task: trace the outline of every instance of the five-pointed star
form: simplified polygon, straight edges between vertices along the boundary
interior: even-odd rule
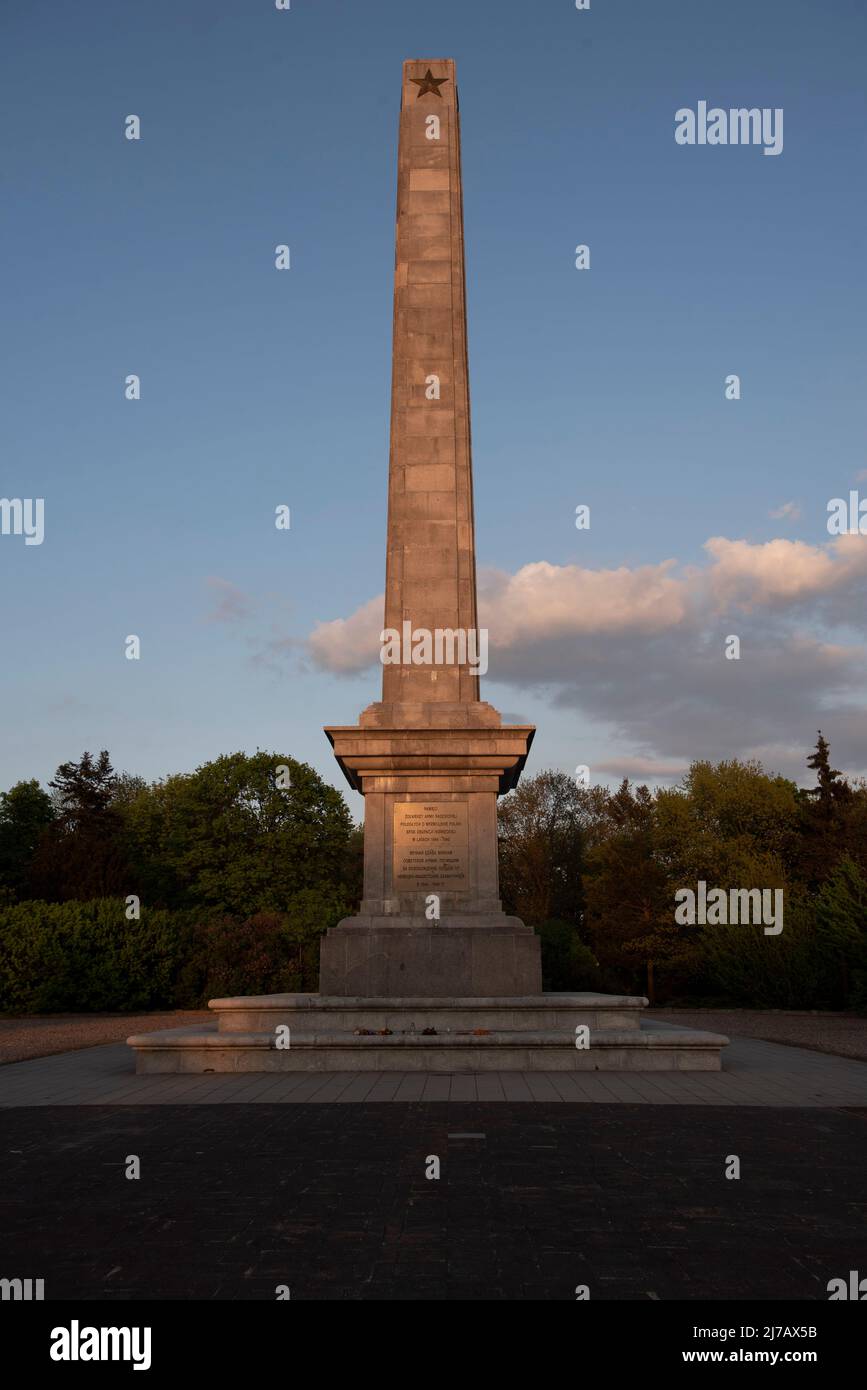
[[[419,87],[418,98],[430,92],[441,98],[442,94],[439,90],[440,85],[450,80],[446,77],[434,78],[431,72],[430,68],[428,68],[423,78],[412,78],[409,80]]]

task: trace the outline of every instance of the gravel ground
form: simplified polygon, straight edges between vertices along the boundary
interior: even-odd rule
[[[733,1036],[740,1036],[802,1047],[824,1053],[859,1060],[867,1060],[867,1017],[843,1013],[705,1009],[654,1009],[647,1014],[654,1019]]]
[[[867,1018],[851,1014],[744,1010],[724,1010],[648,1009],[648,1017],[709,1031],[787,1044],[858,1060],[867,1060]],[[206,1010],[140,1014],[55,1015],[0,1019],[0,1065],[124,1040],[135,1033],[215,1021],[213,1014]]]
[[[0,1018],[0,1065],[124,1040],[135,1033],[178,1027],[213,1020],[213,1015],[206,1010],[139,1014],[105,1014],[32,1016],[15,1018]]]

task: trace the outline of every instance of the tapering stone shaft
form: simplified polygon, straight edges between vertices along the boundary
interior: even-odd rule
[[[404,62],[399,137],[385,627],[398,632],[448,630],[476,635],[477,618],[459,117],[454,62],[446,58]],[[468,663],[454,661],[416,665],[401,661],[383,666],[383,703],[390,705],[477,702],[480,682]]]
[[[398,635],[397,659],[383,662],[383,700],[364,709],[356,726],[332,726],[325,730],[348,780],[365,797],[364,894],[358,915],[329,928],[321,948],[320,989],[330,995],[499,997],[537,994],[541,989],[540,942],[530,927],[503,912],[498,887],[496,798],[517,783],[535,730],[530,725],[504,726],[496,708],[478,698],[485,655],[477,624],[460,153],[455,67],[451,60],[424,59],[404,63],[399,146],[385,628]],[[416,656],[416,635],[441,644]]]

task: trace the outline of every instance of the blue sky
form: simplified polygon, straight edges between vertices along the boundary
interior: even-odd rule
[[[794,774],[821,723],[838,767],[866,772],[864,540],[834,549],[826,528],[827,500],[866,483],[864,197],[867,12],[859,1],[594,0],[588,13],[557,2],[295,0],[287,13],[262,0],[152,0],[140,7],[90,0],[82,6],[5,6],[2,21],[3,219],[2,496],[45,498],[45,543],[0,535],[4,669],[0,787],[33,775],[46,782],[60,761],[108,746],[116,767],[156,778],[239,748],[287,751],[342,785],[321,726],[351,722],[379,693],[376,666],[342,677],[312,657],[306,642],[319,623],[348,618],[383,590],[397,114],[404,57],[455,57],[461,98],[478,561],[497,612],[523,613],[483,686],[483,698],[539,726],[530,769],[587,765],[600,781],[638,772],[660,781],[696,757],[755,756]],[[698,104],[784,108],[784,149],[677,146],[673,114]],[[721,658],[728,633],[742,634],[741,662]],[[289,243],[293,269],[274,270],[273,248]],[[126,374],[141,375],[142,400],[124,400]],[[574,270],[576,243],[591,245],[591,270]],[[741,376],[742,400],[724,400],[726,374]],[[278,503],[292,507],[291,532],[273,528]],[[575,531],[576,504],[591,505],[591,530]],[[141,141],[123,139],[128,113],[142,118]],[[124,638],[142,640],[141,661],[125,660]]]

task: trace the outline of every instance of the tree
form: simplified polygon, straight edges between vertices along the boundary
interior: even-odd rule
[[[650,791],[642,786],[633,791],[625,778],[615,794],[609,794],[606,809],[609,832],[588,851],[586,866],[586,931],[599,963],[628,984],[638,983],[654,1002],[656,965],[683,962],[690,954],[691,943],[675,922],[673,892],[655,848],[656,803]]]
[[[49,786],[54,790],[59,819],[66,829],[72,830],[94,824],[107,815],[118,783],[107,750],[102,750],[96,760],[86,751],[78,763],[68,762],[59,766]]]
[[[357,911],[363,898],[364,870],[364,833],[363,824],[352,826],[347,842],[346,851],[337,877],[343,885],[349,912]]]
[[[831,814],[836,803],[849,797],[851,790],[839,770],[831,769],[829,745],[819,730],[817,743],[814,751],[807,760],[807,765],[817,773],[818,785],[806,793],[815,799],[826,814]]]
[[[338,887],[325,885],[301,890],[288,901],[284,912],[258,911],[246,917],[219,913],[202,914],[192,930],[190,956],[179,981],[179,997],[198,1006],[210,998],[232,995],[274,993],[315,992],[318,982],[320,941],[324,932],[346,914],[346,902]]]
[[[133,890],[149,902],[172,907],[202,907],[247,917],[260,912],[281,912],[301,889],[316,888],[340,878],[353,823],[341,794],[324,783],[310,767],[285,755],[259,752],[251,756],[238,751],[202,765],[193,773],[172,776],[146,789],[124,808],[126,841],[133,871]]]
[[[86,900],[130,893],[129,872],[123,845],[122,822],[112,804],[118,784],[107,750],[102,750],[95,760],[87,750],[79,761],[61,764],[49,784],[56,813],[55,819],[42,835],[33,858],[31,884],[34,896],[49,901]]]
[[[578,924],[582,908],[581,883],[582,827],[586,814],[582,791],[564,772],[546,770],[523,782],[500,802],[498,810],[501,897],[507,909],[536,927],[552,918]]]
[[[144,777],[125,772],[117,776],[111,799],[112,808],[121,811],[143,792],[147,790],[148,784]]]
[[[841,859],[849,857],[867,871],[867,789],[862,785],[852,786],[840,771],[831,767],[829,744],[819,731],[816,747],[806,763],[817,775],[817,786],[800,792],[801,834],[798,856],[798,875],[810,887],[815,891],[825,882]]]
[[[851,859],[843,858],[836,866],[817,897],[815,909],[816,931],[821,958],[836,968],[836,978],[833,982],[837,996],[835,1002],[844,1006],[848,1003],[854,982],[861,990],[867,968],[867,879]]]
[[[721,888],[741,886],[752,881],[747,875],[755,871],[757,859],[772,861],[778,874],[780,864],[793,864],[799,848],[799,822],[798,793],[793,781],[765,772],[760,762],[732,759],[714,765],[706,761],[695,761],[678,786],[657,791],[656,801],[655,852],[676,887],[694,886],[699,878]]]
[[[36,779],[16,783],[8,792],[0,793],[0,888],[5,889],[12,899],[26,897],[33,858],[41,836],[54,819],[54,809],[51,798],[40,786]]]

